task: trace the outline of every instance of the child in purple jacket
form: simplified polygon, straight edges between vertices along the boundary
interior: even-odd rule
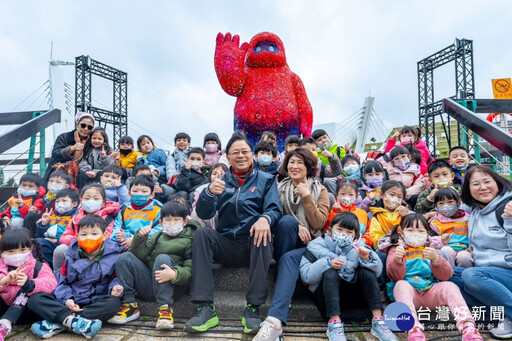
[[[95,336],[101,328],[102,322],[107,320],[116,314],[121,305],[120,298],[124,291],[120,280],[115,277],[115,264],[121,250],[117,243],[103,237],[106,226],[105,220],[97,215],[87,215],[78,224],[78,238],[72,242],[66,254],[66,259],[61,271],[57,273],[58,285],[53,295],[45,294],[35,294],[29,304],[29,309],[41,316],[44,321],[34,323],[31,328],[33,333],[42,338],[48,338],[61,332],[70,330],[89,339]]]

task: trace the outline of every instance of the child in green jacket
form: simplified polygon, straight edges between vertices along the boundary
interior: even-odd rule
[[[138,305],[135,300],[135,291],[139,294],[140,298],[146,301],[156,301],[159,306],[159,317],[156,325],[157,329],[173,329],[173,306],[175,293],[183,293],[186,286],[190,284],[192,257],[192,243],[195,230],[198,224],[194,221],[187,218],[189,211],[184,205],[176,202],[169,202],[162,206],[160,223],[162,230],[149,237],[152,224],[142,228],[134,236],[129,252],[122,254],[116,263],[116,276],[122,281],[125,292],[122,301],[122,305],[118,313],[107,322],[115,324],[123,324],[137,319],[140,315]]]

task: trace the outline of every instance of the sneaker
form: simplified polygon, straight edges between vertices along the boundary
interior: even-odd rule
[[[408,341],[426,341],[426,338],[423,332],[419,329],[415,327],[410,331],[408,333]]]
[[[259,307],[251,304],[247,304],[244,309],[243,314],[242,320],[242,324],[244,328],[244,333],[255,334],[259,331],[260,325],[262,321],[259,314]]]
[[[66,327],[62,325],[57,323],[53,323],[46,320],[36,322],[32,324],[31,329],[34,335],[44,339],[53,337],[53,336],[58,334],[67,330],[67,328]]]
[[[107,321],[108,323],[121,325],[137,319],[140,317],[140,312],[138,308],[138,303],[123,303],[120,308],[116,315],[111,318]]]
[[[462,332],[462,341],[483,341],[483,339],[479,333],[478,329],[476,329],[474,325],[470,325],[466,327],[465,327]]]
[[[156,329],[163,330],[168,329],[172,329],[174,328],[173,319],[173,309],[168,307],[167,303],[166,305],[159,306],[159,310],[158,312],[159,316],[158,320],[156,324]]]
[[[387,326],[383,320],[376,320],[376,321],[372,323],[371,330],[371,334],[375,337],[379,339],[381,341],[397,341],[398,339]]]
[[[498,326],[490,331],[490,334],[493,338],[498,339],[508,339],[512,338],[512,321],[505,317],[504,320],[499,323]]]
[[[93,319],[91,320],[80,317],[74,317],[71,326],[71,330],[75,333],[83,336],[87,339],[93,338],[100,330],[102,325],[102,321],[97,319]]]
[[[272,323],[266,320],[260,324],[260,328],[257,334],[252,340],[253,341],[282,341],[284,340],[283,335],[283,330]]]
[[[203,332],[218,325],[219,321],[215,308],[215,307],[212,303],[207,305],[199,306],[197,309],[196,315],[187,321],[183,329],[188,332]]]
[[[10,332],[5,326],[0,326],[0,341],[4,341],[6,337]]]
[[[347,340],[344,333],[344,326],[342,322],[336,322],[334,323],[330,323],[328,324],[328,328],[326,333],[330,341],[347,341]]]

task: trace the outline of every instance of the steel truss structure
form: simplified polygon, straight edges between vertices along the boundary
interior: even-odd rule
[[[78,112],[82,111],[91,113],[102,128],[112,125],[113,135],[113,140],[110,146],[116,146],[121,136],[128,135],[127,94],[127,73],[104,64],[93,59],[88,56],[80,56],[75,58],[75,111]],[[106,110],[92,105],[92,75],[98,76],[113,82],[113,111]]]
[[[419,124],[424,133],[423,137],[426,143],[428,149],[436,156],[435,124],[440,122],[443,128],[449,147],[450,148],[461,141],[461,130],[458,122],[457,136],[451,136],[451,124],[450,120],[443,111],[443,99],[436,101],[434,97],[434,70],[450,62],[455,61],[455,95],[451,98],[456,98],[470,100],[475,98],[473,62],[473,41],[465,39],[456,39],[454,44],[443,49],[422,60],[417,63],[418,81]]]

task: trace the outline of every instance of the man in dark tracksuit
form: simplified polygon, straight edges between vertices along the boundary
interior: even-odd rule
[[[232,169],[220,179],[215,179],[201,194],[197,201],[196,212],[201,219],[210,219],[218,212],[218,229],[201,228],[196,231],[193,242],[192,259],[191,301],[199,305],[196,315],[185,324],[185,331],[202,332],[216,326],[219,322],[213,303],[214,286],[211,265],[212,259],[228,267],[249,267],[249,286],[246,297],[247,301],[243,314],[242,324],[246,333],[257,333],[260,325],[259,306],[265,303],[268,294],[267,275],[273,251],[271,243],[271,227],[275,225],[282,215],[276,184],[275,177],[253,167],[253,158],[252,147],[243,134],[236,132],[227,144],[227,156]]]

